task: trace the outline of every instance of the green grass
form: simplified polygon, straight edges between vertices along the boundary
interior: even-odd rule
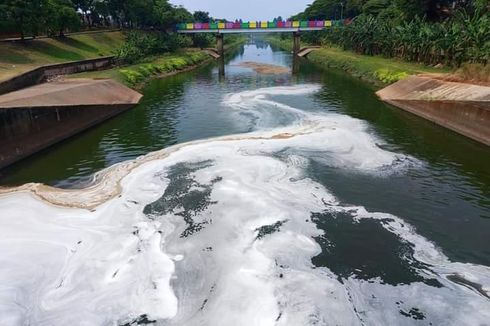
[[[136,89],[143,85],[145,81],[157,76],[180,71],[193,66],[198,65],[210,59],[210,56],[204,51],[196,49],[183,49],[176,52],[147,58],[141,62],[132,65],[117,67],[111,69],[99,71],[86,72],[67,76],[69,78],[92,78],[96,79],[105,78],[111,78],[121,82],[128,86]],[[225,45],[225,51],[228,51],[246,42],[247,38],[243,37],[238,37],[231,42]]]
[[[119,81],[130,87],[136,88],[150,78],[160,75],[180,71],[184,69],[201,63],[210,58],[206,52],[192,49],[187,49],[175,53],[152,57],[145,60],[137,64],[99,71],[87,72],[70,75],[69,78],[111,78]]]
[[[293,42],[292,38],[282,39],[278,37],[274,36],[268,36],[264,38],[274,47],[280,48],[280,49],[288,51],[292,51],[293,49]]]
[[[4,42],[0,43],[0,80],[6,79],[18,74],[42,65],[56,63],[79,60],[94,58],[105,56],[112,55],[114,50],[122,45],[125,40],[124,34],[119,31],[114,32],[110,32],[83,34],[74,35],[61,39],[58,38],[54,39],[48,38],[44,39],[30,40],[23,42]]]
[[[346,71],[355,76],[372,83],[376,86],[382,87],[411,75],[426,73],[443,73],[450,72],[452,70],[430,67],[419,64],[402,61],[402,60],[372,56],[360,55],[337,48],[331,47],[322,47],[322,48],[309,54],[308,59],[313,62],[323,67],[337,68]]]
[[[436,68],[392,58],[386,58],[378,56],[370,56],[357,54],[349,51],[345,51],[339,48],[329,46],[325,46],[308,54],[308,60],[324,68],[331,68],[343,70],[354,76],[364,80],[372,84],[376,87],[383,87],[387,85],[411,75],[427,73],[449,73],[453,70],[446,68]],[[273,45],[285,50],[292,50],[292,40],[288,39],[280,39],[276,37],[270,37],[266,39]]]

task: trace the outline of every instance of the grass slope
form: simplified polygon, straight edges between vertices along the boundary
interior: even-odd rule
[[[57,38],[55,39],[50,38],[34,40],[30,40],[23,42],[4,42],[0,43],[0,80],[6,79],[41,65],[94,58],[105,56],[112,55],[114,50],[119,47],[124,43],[125,38],[123,33],[119,31],[108,32],[73,35],[62,39]]]
[[[308,55],[308,59],[312,62],[324,68],[331,68],[344,70],[350,74],[366,81],[377,87],[382,87],[411,75],[427,73],[447,73],[452,71],[447,68],[436,68],[408,62],[397,59],[363,55],[358,54],[338,48],[330,46],[323,46],[322,48],[312,52]],[[292,50],[292,40],[273,37],[266,38],[272,45],[285,50]]]
[[[175,52],[147,58],[136,64],[125,66],[116,67],[108,70],[85,72],[66,76],[68,78],[111,78],[117,80],[134,89],[139,89],[147,81],[154,77],[162,76],[176,73],[196,66],[207,61],[211,61],[211,57],[203,50],[189,48],[180,50]],[[232,42],[225,45],[225,52],[230,50],[236,48],[246,42],[247,38],[240,37]]]
[[[97,71],[87,72],[65,76],[68,78],[111,78],[119,81],[133,88],[139,88],[139,86],[152,77],[160,75],[171,74],[192,67],[210,59],[209,55],[204,51],[193,49],[186,49],[176,52],[148,58],[139,63],[127,66],[117,67],[112,69]]]

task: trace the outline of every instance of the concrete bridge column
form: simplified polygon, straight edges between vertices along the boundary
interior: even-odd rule
[[[222,58],[224,54],[224,49],[223,36],[225,35],[221,34],[217,34],[217,45],[216,45],[218,53]]]
[[[298,32],[293,32],[293,53],[295,58],[298,54],[300,50],[300,33]]]

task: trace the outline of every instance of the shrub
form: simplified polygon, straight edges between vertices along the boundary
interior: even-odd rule
[[[409,76],[406,72],[402,71],[400,72],[392,71],[388,69],[379,69],[374,72],[374,77],[379,80],[383,82],[383,83],[390,84],[408,77]]]
[[[171,34],[160,32],[151,32],[133,31],[128,34],[127,40],[124,45],[116,51],[116,57],[125,63],[132,64],[148,56],[170,52],[180,48],[188,47],[192,45],[192,41],[189,37],[173,33]]]
[[[481,14],[470,15],[464,12],[458,12],[452,19],[434,23],[417,17],[410,21],[398,24],[388,19],[365,15],[358,16],[350,25],[332,28],[310,36],[314,42],[336,44],[347,50],[351,50],[361,54],[372,55],[381,55],[387,57],[397,57],[409,61],[413,61],[432,65],[443,63],[448,66],[458,66],[466,62],[487,64],[490,57],[490,17],[486,14]]]

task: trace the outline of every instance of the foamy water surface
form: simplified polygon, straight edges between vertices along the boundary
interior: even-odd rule
[[[227,113],[236,124],[250,125],[250,133],[187,143],[175,150],[168,148],[152,159],[128,171],[122,180],[120,195],[101,203],[92,210],[53,205],[26,191],[13,192],[0,196],[0,325],[133,325],[151,322],[162,325],[487,325],[490,320],[490,267],[481,265],[451,261],[436,244],[419,234],[415,228],[400,217],[341,202],[329,186],[309,178],[308,167],[313,163],[342,172],[384,178],[422,167],[425,163],[407,154],[390,152],[363,121],[342,114],[306,111],[277,97],[311,97],[320,89],[317,84],[265,88],[229,94],[222,99]],[[374,258],[357,257],[345,247],[352,243],[365,243]],[[354,230],[342,238],[345,229]],[[387,261],[376,260],[376,255]]]

